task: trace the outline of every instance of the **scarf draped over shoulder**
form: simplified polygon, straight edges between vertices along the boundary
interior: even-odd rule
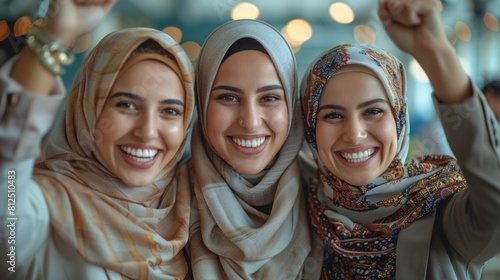
[[[181,47],[165,33],[150,28],[131,28],[114,32],[108,35],[88,54],[76,76],[65,107],[50,137],[45,160],[37,164],[34,175],[44,194],[49,208],[52,231],[55,238],[59,238],[72,247],[88,262],[119,273],[125,278],[136,279],[183,279],[189,270],[182,250],[187,242],[191,199],[188,173],[176,165],[181,158],[194,107],[193,72],[191,61]],[[153,40],[173,56],[177,74],[181,80],[185,90],[184,128],[184,141],[174,157],[149,185],[138,187],[129,187],[109,171],[95,145],[104,132],[96,128],[96,123],[102,111],[113,84],[133,51],[146,40]],[[120,124],[109,124],[109,130]]]
[[[318,167],[318,173],[310,184],[308,194],[308,210],[314,229],[324,244],[326,252],[323,262],[322,278],[335,279],[347,275],[353,279],[366,279],[370,278],[389,279],[394,276],[396,249],[398,233],[419,219],[434,211],[440,203],[466,187],[465,179],[456,162],[452,157],[437,154],[418,157],[406,163],[405,159],[409,149],[409,118],[407,110],[405,71],[403,65],[391,54],[375,46],[345,44],[335,47],[322,54],[310,67],[306,72],[301,87],[301,98],[306,134],[306,138]],[[385,89],[396,124],[397,140],[397,149],[395,157],[385,172],[368,185],[362,186],[352,186],[331,173],[319,159],[315,134],[319,101],[326,83],[333,75],[342,71],[358,71],[360,67],[370,71],[380,80]]]
[[[198,213],[199,217],[193,218],[190,235],[190,249],[194,278],[199,279],[295,279],[301,277],[304,261],[310,249],[309,232],[300,179],[300,173],[297,156],[303,142],[303,127],[298,106],[296,66],[293,52],[281,35],[272,27],[262,22],[254,20],[238,20],[222,25],[209,36],[202,49],[196,71],[196,92],[198,111],[198,119],[194,128],[191,148],[195,195],[198,209],[193,213]],[[289,116],[288,136],[277,156],[261,173],[254,176],[244,176],[238,173],[214,152],[207,140],[206,126],[207,122],[206,114],[212,85],[224,55],[231,45],[242,38],[251,38],[261,44],[273,62],[284,88]],[[272,204],[270,213],[260,210]]]

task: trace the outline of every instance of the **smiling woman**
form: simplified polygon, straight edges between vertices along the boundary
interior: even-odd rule
[[[189,129],[194,106],[193,73],[192,65],[187,55],[175,41],[163,32],[147,28],[132,28],[116,31],[104,37],[88,55],[77,73],[65,105],[47,140],[45,159],[33,164],[41,152],[40,143],[52,124],[58,107],[64,98],[65,92],[57,75],[61,73],[58,58],[37,53],[47,47],[37,48],[36,44],[50,43],[35,37],[35,45],[30,45],[0,69],[0,108],[8,108],[0,112],[2,119],[0,127],[1,135],[0,159],[1,179],[7,181],[15,171],[16,189],[16,240],[22,242],[12,249],[16,262],[7,269],[3,260],[0,265],[2,279],[122,279],[182,279],[189,276],[184,247],[187,243],[191,195],[187,170],[178,166]],[[89,3],[52,1],[62,12],[47,19],[52,23],[36,29],[59,44],[88,31],[89,21],[95,20],[109,6],[93,1]],[[0,230],[0,243],[8,242],[9,234],[3,226]],[[10,217],[8,207],[1,207],[0,220]],[[77,21],[71,30],[63,32],[59,28],[71,26],[67,16]],[[11,195],[12,190],[0,183],[0,192]]]
[[[469,80],[444,32],[440,18],[440,8],[435,0],[381,0],[379,15],[388,33],[397,46],[415,57],[430,79],[434,89],[433,97],[451,147],[457,159],[441,154],[431,154],[406,160],[409,146],[409,116],[407,108],[405,67],[397,58],[382,48],[373,45],[345,44],[332,47],[314,60],[305,75],[301,87],[302,106],[307,140],[314,158],[301,154],[303,172],[307,193],[308,209],[315,241],[310,263],[317,263],[316,270],[310,272],[313,279],[480,279],[484,262],[500,253],[499,231],[500,207],[499,187],[500,173],[500,156],[498,124],[481,91]]]
[[[184,106],[184,92],[180,70],[173,60],[166,55],[138,55],[134,58],[129,60],[121,71],[111,89],[110,95],[96,124],[97,130],[101,132],[101,141],[97,142],[97,147],[108,169],[125,183],[130,186],[143,186],[153,181],[160,172],[170,162],[177,153],[184,138],[184,124],[183,120]],[[158,82],[148,86],[149,90],[144,89],[142,85],[146,79],[157,79]],[[105,127],[109,124],[118,124],[112,131]],[[145,70],[155,68],[156,72]]]
[[[396,127],[391,106],[387,99],[384,87],[374,72],[365,67],[354,65],[343,67],[334,73],[324,88],[320,98],[316,126],[316,138],[319,158],[323,159],[326,168],[335,174],[339,174],[339,178],[353,185],[359,186],[368,184],[383,173],[395,156],[397,146]]]
[[[288,115],[285,94],[280,79],[271,59],[267,53],[260,51],[244,49],[244,45],[259,44],[254,41],[241,40],[236,42],[233,47],[239,47],[243,49],[233,54],[223,61],[215,78],[207,111],[207,137],[217,154],[234,168],[237,172],[247,175],[257,174],[268,165],[282,147],[286,139],[288,127]],[[246,67],[238,67],[243,64]]]
[[[299,176],[298,154],[303,142],[303,132],[297,95],[297,80],[294,54],[280,33],[266,23],[253,20],[238,20],[222,25],[211,34],[203,46],[197,67],[196,93],[199,118],[194,127],[191,146],[192,159],[187,163],[193,171],[193,181],[196,200],[192,212],[189,249],[195,279],[301,279],[303,271],[304,261],[310,249],[309,235]]]

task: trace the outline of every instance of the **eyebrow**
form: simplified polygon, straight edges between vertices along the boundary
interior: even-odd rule
[[[233,91],[242,94],[244,93],[242,89],[233,86],[225,85],[220,85],[213,88],[212,91],[219,90],[224,90]],[[283,90],[283,88],[281,85],[275,84],[276,85],[271,85],[265,86],[258,88],[256,92],[258,93],[263,92],[275,90]]]
[[[376,103],[385,103],[389,105],[388,101],[384,99],[380,98],[375,99],[371,100],[358,104],[356,107],[356,109],[361,109],[361,108],[369,106]],[[319,111],[323,109],[330,109],[345,110],[345,107],[338,105],[331,104],[327,104],[319,107],[318,110]]]
[[[124,97],[142,102],[143,102],[147,99],[143,97],[132,93],[126,92],[116,92],[109,98],[111,99],[113,98]],[[177,99],[165,99],[159,101],[159,104],[165,105],[167,104],[171,104],[184,106],[184,104],[181,100]]]

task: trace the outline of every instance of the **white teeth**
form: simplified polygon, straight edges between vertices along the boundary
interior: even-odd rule
[[[233,137],[232,140],[232,141],[238,145],[243,147],[254,148],[259,146],[263,144],[265,140],[265,137],[262,137],[251,140],[247,140],[239,139]]]
[[[374,152],[374,149],[368,149],[368,150],[357,152],[359,153],[341,153],[341,156],[349,161],[354,162],[361,162],[369,159]]]
[[[152,149],[135,149],[130,147],[120,146],[120,148],[123,152],[127,153],[130,157],[139,162],[146,162],[150,161],[155,157],[158,152],[158,150]]]

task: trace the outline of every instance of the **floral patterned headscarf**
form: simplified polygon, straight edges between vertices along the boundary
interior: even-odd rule
[[[409,146],[409,118],[407,110],[405,75],[404,67],[394,56],[382,49],[375,46],[345,44],[332,48],[315,60],[305,75],[301,89],[301,99],[307,140],[319,169],[316,181],[310,182],[308,197],[309,212],[314,229],[327,248],[323,265],[323,277],[338,278],[342,275],[357,275],[372,276],[376,278],[388,278],[395,273],[395,257],[398,233],[417,220],[435,211],[439,203],[466,187],[465,180],[455,160],[447,155],[429,155],[416,158],[405,164]],[[372,73],[380,80],[385,90],[396,123],[397,143],[396,155],[384,173],[366,186],[352,186],[339,178],[325,167],[318,155],[316,137],[317,112],[321,95],[328,80],[346,66]]]

